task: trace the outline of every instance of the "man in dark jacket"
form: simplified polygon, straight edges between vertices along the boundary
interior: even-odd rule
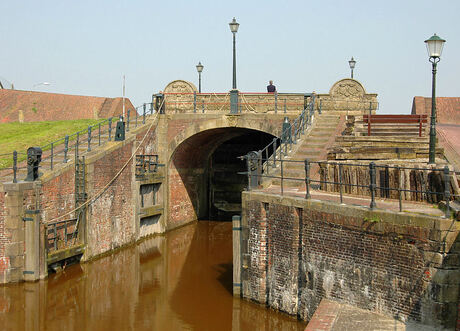
[[[273,85],[273,81],[271,80],[270,79],[269,84],[267,87],[267,92],[270,93],[274,93],[276,91],[276,87]]]

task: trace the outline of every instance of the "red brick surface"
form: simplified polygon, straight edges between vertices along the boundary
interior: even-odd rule
[[[337,317],[339,310],[339,304],[335,302],[327,300],[322,300],[309,323],[304,331],[328,331],[332,329],[334,322]]]
[[[447,124],[460,124],[460,97],[436,97],[436,108],[437,122]],[[429,117],[431,114],[431,98],[417,96],[413,98],[412,110],[412,114],[427,114]]]
[[[71,119],[86,119],[105,118],[122,114],[122,98],[112,98],[72,95],[28,91],[0,89],[0,123],[13,122],[19,121],[20,113],[22,113],[24,122],[41,121],[68,120]],[[125,105],[126,109],[132,109],[134,108],[129,99],[125,99]]]

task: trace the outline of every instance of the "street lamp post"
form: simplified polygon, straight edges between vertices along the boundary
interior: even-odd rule
[[[435,34],[433,36],[425,41],[429,58],[429,60],[432,64],[432,103],[430,123],[429,155],[429,164],[434,164],[435,162],[436,133],[436,95],[435,91],[436,87],[436,80],[437,64],[440,60],[441,55],[443,47],[445,40],[444,40]]]
[[[201,63],[200,61],[198,65],[196,65],[197,71],[199,75],[199,93],[201,93],[201,72],[202,72],[204,67]]]
[[[239,26],[239,23],[237,23],[235,18],[233,18],[232,22],[228,23],[231,31],[233,35],[233,74],[232,89],[230,92],[230,112],[233,113],[237,113],[238,111],[238,92],[236,82],[236,34],[238,30]]]
[[[349,66],[351,70],[351,79],[353,79],[353,71],[355,67],[356,62],[352,56],[351,60],[347,61],[349,62]]]

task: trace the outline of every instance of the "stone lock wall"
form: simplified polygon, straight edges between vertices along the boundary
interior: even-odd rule
[[[362,308],[396,317],[402,320],[414,320],[437,327],[455,328],[457,317],[460,271],[460,240],[458,236],[460,228],[455,220],[379,211],[371,211],[366,208],[340,205],[334,203],[284,197],[244,191],[243,195],[242,287],[243,297],[256,301],[306,320],[311,318],[322,298],[337,300]]]

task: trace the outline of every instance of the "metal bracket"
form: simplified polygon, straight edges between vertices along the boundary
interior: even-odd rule
[[[40,212],[40,210],[25,210],[25,214],[39,214]]]
[[[25,270],[27,271],[23,271],[23,274],[35,274],[35,272],[33,271],[29,271]]]
[[[27,221],[34,221],[34,218],[27,217],[23,217],[22,219],[24,222]]]

